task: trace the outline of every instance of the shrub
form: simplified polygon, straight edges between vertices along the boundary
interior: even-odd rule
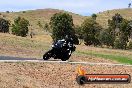
[[[2,18],[0,18],[0,32],[7,33],[5,32],[9,32],[9,25],[10,25],[9,21]]]
[[[96,14],[93,14],[91,15],[94,20],[96,20],[97,16]]]
[[[121,49],[122,47],[120,40],[117,38],[114,43],[114,47],[117,49]]]
[[[99,37],[100,42],[104,45],[111,46],[113,47],[114,43],[114,39],[115,40],[113,36],[111,35],[106,31],[101,31]]]
[[[126,38],[128,38],[123,35],[119,35],[121,36],[115,40],[114,47],[117,49],[126,49],[127,45],[127,41],[128,42]]]
[[[22,13],[26,13],[26,11],[22,11]]]
[[[21,36],[23,37],[27,36],[28,31],[29,21],[24,18],[19,17],[14,20],[14,24],[12,26],[12,34],[19,36]]]
[[[8,11],[6,11],[6,13],[11,13]]]
[[[78,25],[74,27],[75,31],[75,33],[79,39],[83,39],[83,35],[81,26]]]
[[[98,40],[98,37],[100,33],[100,30],[102,30],[102,28],[98,23],[97,24],[95,20],[91,18],[87,18],[86,21],[85,19],[81,26],[84,40],[85,44],[86,45],[90,45],[94,44],[95,46],[95,44]]]

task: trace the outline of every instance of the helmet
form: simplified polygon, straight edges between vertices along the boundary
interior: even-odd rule
[[[67,34],[65,37],[65,40],[68,40],[69,38],[69,36]]]

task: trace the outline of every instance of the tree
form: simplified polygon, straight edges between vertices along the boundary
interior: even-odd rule
[[[83,34],[81,26],[77,25],[73,28],[75,29],[75,33],[79,39],[83,39]]]
[[[79,42],[76,36],[75,35],[75,31],[73,27],[74,27],[72,16],[67,13],[63,13],[59,12],[61,13],[57,13],[52,16],[50,20],[50,24],[52,31],[52,35],[53,41],[57,41],[57,40],[65,38],[66,35],[71,35],[73,37],[74,41],[74,43],[77,43],[75,44],[79,43]]]
[[[128,40],[127,41],[127,37],[123,34],[118,37],[120,38],[116,38],[114,45],[115,48],[118,49],[126,49]]]
[[[114,14],[116,15],[112,17],[112,20],[108,20],[108,32],[114,39],[115,40],[114,47],[120,49],[126,49],[127,44],[132,31],[132,21],[129,21],[125,19],[119,14]]]
[[[125,19],[123,19],[122,23],[121,23],[119,28],[120,30],[119,37],[118,35],[120,43],[120,47],[117,48],[121,49],[126,49],[127,45],[128,41],[129,43],[129,39],[132,29],[132,28],[130,23],[131,22]]]
[[[22,11],[22,13],[26,13],[26,11]]]
[[[8,11],[6,11],[6,13],[11,13]]]
[[[116,26],[116,29],[121,22],[122,22],[123,18],[120,14],[116,13],[112,18],[113,21]]]
[[[112,35],[111,35],[105,30],[106,31],[101,31],[99,37],[99,41],[100,39],[101,44],[109,46],[112,46],[113,48],[114,44],[114,39]]]
[[[19,17],[14,20],[14,24],[12,26],[12,34],[19,36],[25,37],[26,35],[27,37],[28,31],[29,21],[24,18]]]
[[[122,22],[123,18],[120,14],[116,13],[112,18],[112,20],[109,19],[108,22],[108,30],[109,34],[110,34],[114,37],[118,34],[119,30],[119,27]]]
[[[97,17],[97,15],[96,14],[92,14],[92,17],[95,21]]]
[[[121,33],[125,35],[127,35],[125,36],[129,38],[131,34],[132,30],[132,21],[129,21],[125,19],[123,19],[122,23],[121,23],[119,28],[120,30],[120,35]]]
[[[128,6],[129,9],[131,7],[131,3],[129,3]]]
[[[85,19],[81,26],[82,28],[83,36],[85,44],[86,45],[92,45],[92,44],[96,45],[100,44],[98,38],[98,37],[100,33],[100,30],[103,28],[97,23],[96,22],[96,21],[91,18],[86,18],[88,19]]]
[[[122,23],[123,19],[123,18],[120,14],[116,13],[112,18],[112,20],[109,19],[108,22],[108,29],[106,30],[111,37],[112,39],[111,43],[113,47],[114,47],[114,42],[113,44],[112,43],[112,41],[115,41],[116,37],[118,37],[120,32],[120,24]],[[107,43],[107,45],[108,45],[108,44]]]
[[[2,18],[0,18],[0,32],[7,33],[5,32],[9,32],[9,25],[10,25],[9,21]]]
[[[75,26],[74,27],[76,36],[77,36],[79,40],[79,44],[81,44],[83,41],[83,34],[81,26],[77,25]]]

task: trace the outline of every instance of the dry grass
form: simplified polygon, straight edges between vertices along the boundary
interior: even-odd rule
[[[44,27],[44,25],[47,21],[49,24],[50,19],[53,15],[53,14],[61,12],[67,12],[62,10],[52,9],[40,9],[38,10],[29,10],[24,12],[26,13],[20,12],[16,12],[4,13],[0,13],[3,15],[0,15],[2,18],[4,15],[4,18],[10,20],[11,24],[13,23],[14,19],[18,17],[19,16],[23,17],[29,20],[30,24],[31,26],[32,24],[31,28],[35,30],[33,31],[38,34],[40,33],[41,35],[41,32],[45,29],[42,29],[37,25],[39,20]],[[80,15],[69,12],[66,13],[68,13],[73,16],[73,20],[75,25],[80,25],[86,17],[84,17]]]
[[[52,41],[50,36],[48,35],[41,35],[39,36],[37,35],[32,38],[28,37],[22,37],[13,35],[0,33],[0,51],[1,55],[9,55],[19,57],[25,57],[34,58],[38,58],[42,57],[42,53],[43,53],[47,50],[48,50]]]
[[[53,16],[53,14],[61,12],[66,12],[66,11],[54,9],[40,9],[36,10],[31,10],[25,11],[25,13],[22,12],[24,11],[20,12],[15,12],[5,13],[1,13],[0,17],[3,17],[4,15],[4,18],[10,20],[12,25],[14,19],[19,16],[23,17],[29,20],[31,25],[33,26],[30,28],[34,29],[34,32],[40,34],[41,34],[41,32],[45,29],[42,29],[37,25],[39,20],[42,24],[43,25],[47,22],[49,22],[51,17]],[[118,9],[110,10],[98,13],[97,14],[97,22],[105,28],[107,27],[108,22],[107,22],[109,18],[110,20],[112,17],[113,16],[117,13],[121,14],[123,17],[129,20],[132,19],[131,14],[132,14],[132,10],[131,8],[128,8],[124,9]],[[73,16],[73,21],[75,25],[79,25],[89,16],[83,16],[73,13],[69,12],[67,12]]]
[[[123,18],[130,20],[132,19],[131,13],[132,15],[132,9],[131,8],[127,8],[125,9],[118,9],[110,10],[98,13],[97,16],[97,22],[101,25],[106,28],[108,23],[108,19],[111,19],[113,15],[114,16],[117,12],[118,13],[122,16],[123,16]]]
[[[42,58],[43,54],[48,50],[51,48],[52,41],[52,37],[51,39],[50,35],[36,35],[32,38],[28,37],[21,37],[9,34],[6,34],[0,33],[0,55],[9,56],[21,57],[28,58],[38,58],[36,59]],[[132,53],[131,51],[119,50],[108,49],[104,48],[90,47],[83,45],[78,45],[76,49],[77,49],[75,53],[74,53],[70,59],[70,61],[81,61],[96,62],[113,63],[120,63],[117,61],[113,59],[115,58],[111,59],[105,58],[107,56],[99,57],[99,56],[100,54],[107,55],[122,56],[128,58],[132,58]],[[99,55],[95,55],[98,54],[99,54]]]

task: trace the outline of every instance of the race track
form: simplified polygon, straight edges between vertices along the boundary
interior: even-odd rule
[[[63,63],[76,64],[82,64],[95,65],[104,65],[117,66],[132,66],[132,65],[126,64],[119,64],[105,63],[98,63],[84,62],[80,62],[68,61],[54,60],[50,60],[44,61],[43,59],[29,58],[22,58],[18,57],[4,56],[0,56],[0,62],[37,62],[50,63]]]

